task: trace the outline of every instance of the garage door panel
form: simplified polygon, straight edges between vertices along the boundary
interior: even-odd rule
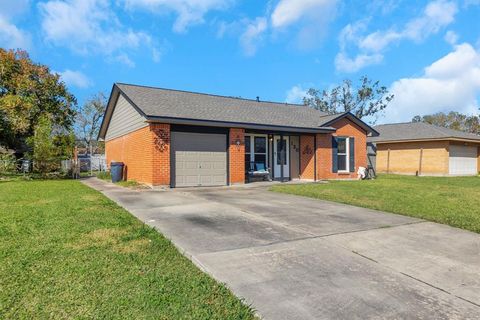
[[[177,187],[186,186],[207,186],[226,185],[227,158],[226,153],[226,136],[222,134],[189,133],[181,132],[173,132],[173,144],[175,172],[175,184]]]
[[[450,145],[449,150],[449,173],[452,175],[476,175],[478,172],[477,164],[478,154],[478,148],[475,146]]]

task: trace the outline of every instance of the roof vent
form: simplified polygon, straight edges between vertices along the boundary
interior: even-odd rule
[[[260,97],[258,95],[256,98],[257,103],[258,102],[260,102]]]

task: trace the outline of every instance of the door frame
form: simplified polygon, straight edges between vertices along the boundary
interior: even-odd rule
[[[284,179],[291,180],[290,167],[290,145],[289,147],[290,139],[290,135],[274,135],[273,138],[272,155],[273,153],[273,161],[272,165],[273,169],[273,178],[275,179],[286,180]],[[277,141],[281,140],[281,139],[285,140],[285,147],[286,145],[285,155],[286,163],[282,164],[277,164]]]

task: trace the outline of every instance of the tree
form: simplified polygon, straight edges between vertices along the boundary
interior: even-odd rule
[[[412,122],[423,122],[443,127],[452,129],[476,134],[480,134],[480,120],[479,116],[475,115],[470,116],[453,111],[447,113],[439,112],[434,114],[422,116],[416,115],[418,116],[413,117]]]
[[[351,81],[346,79],[341,85],[334,88],[329,91],[316,89],[312,88],[307,91],[307,95],[303,99],[304,104],[318,110],[332,114],[343,112],[351,112],[360,119],[367,118],[371,123],[375,123],[381,111],[383,111],[395,96],[389,93],[385,86],[380,86],[379,81],[374,82],[365,76],[361,76],[359,87],[354,88]]]
[[[54,127],[69,131],[73,125],[75,114],[76,99],[67,89],[65,83],[61,81],[59,74],[53,74],[47,66],[35,63],[29,58],[27,51],[17,50],[5,50],[0,48],[0,145],[25,152],[25,144],[28,137],[32,136],[42,114],[48,116]]]
[[[34,170],[44,175],[47,173],[55,171],[59,169],[61,164],[61,160],[71,158],[74,146],[74,136],[72,132],[68,133],[59,132],[55,130],[49,115],[43,115],[39,117],[38,122],[34,129],[34,133],[32,137],[27,138],[27,142],[30,147],[31,151],[30,159],[33,160]]]
[[[91,148],[97,147],[97,138],[101,124],[104,113],[107,105],[107,99],[103,93],[99,92],[87,101],[86,101],[82,107],[78,110],[76,118],[77,126],[77,133],[78,137],[82,139],[89,151],[93,149]]]

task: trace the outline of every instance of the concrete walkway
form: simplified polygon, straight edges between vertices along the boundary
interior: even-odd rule
[[[417,219],[329,202],[269,192],[264,188],[212,188],[160,191],[145,190],[139,191],[124,188],[92,178],[82,182],[100,191],[146,223],[157,228],[199,266],[218,280],[227,284],[237,295],[253,305],[263,319],[480,319],[480,235],[454,228]]]

